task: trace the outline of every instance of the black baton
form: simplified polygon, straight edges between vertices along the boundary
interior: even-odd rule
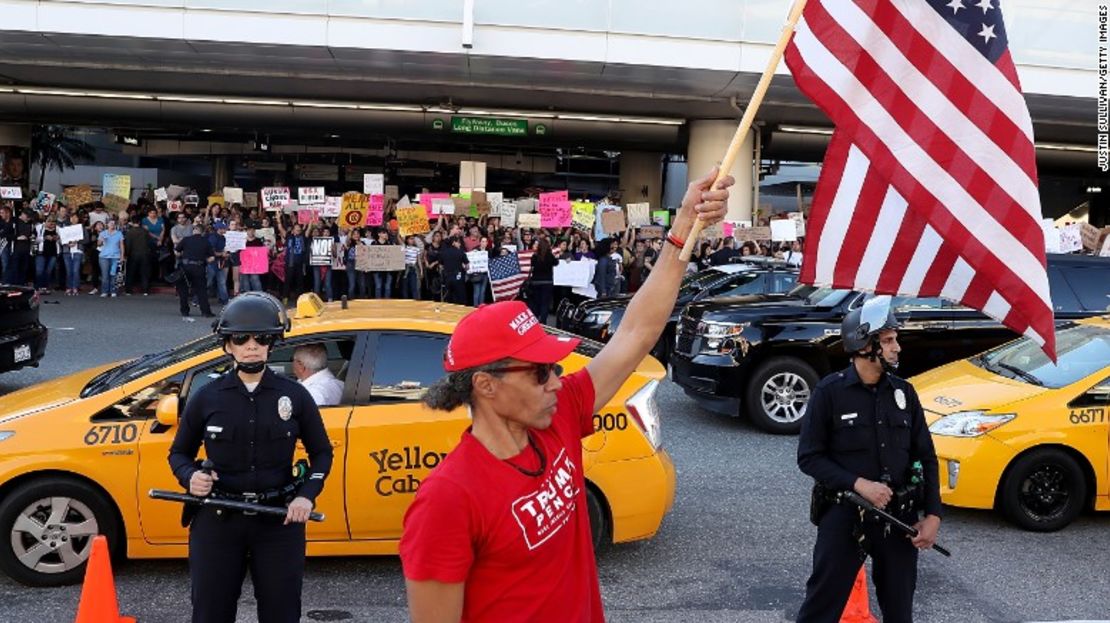
[[[287,516],[287,508],[268,506],[259,504],[213,497],[200,497],[189,494],[165,490],[151,489],[148,494],[151,499],[170,501],[201,506],[209,506],[214,508],[243,511],[283,517]],[[308,515],[311,521],[321,522],[325,520],[325,514],[313,511]]]
[[[911,537],[916,537],[920,534],[917,529],[905,523],[889,513],[877,507],[862,496],[852,491],[843,491],[839,495],[843,498],[860,507],[875,514],[887,523],[895,528]],[[938,544],[934,543],[932,549],[947,557],[951,557],[951,552]]]

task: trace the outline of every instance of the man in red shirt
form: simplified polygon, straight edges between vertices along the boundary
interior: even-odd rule
[[[468,622],[604,622],[587,508],[580,439],[593,434],[592,415],[610,399],[656,343],[671,312],[686,266],[677,257],[697,218],[711,225],[724,217],[731,178],[726,178],[720,190],[709,190],[715,171],[690,185],[655,269],[631,302],[616,334],[585,369],[562,378],[559,364],[578,345],[578,339],[551,336],[521,301],[482,306],[462,319],[452,336],[443,359],[447,376],[430,388],[423,401],[432,409],[451,410],[468,404],[474,421],[457,446],[425,479],[406,515],[400,550],[413,623]]]

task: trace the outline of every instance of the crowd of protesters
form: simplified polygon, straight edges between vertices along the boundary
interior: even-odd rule
[[[84,292],[102,297],[150,293],[155,282],[174,283],[181,298],[181,314],[188,317],[190,305],[200,308],[202,315],[211,315],[209,296],[222,305],[242,291],[269,291],[289,303],[310,290],[328,301],[339,298],[401,298],[435,300],[477,306],[492,299],[488,273],[469,271],[468,252],[483,251],[492,258],[512,252],[532,251],[530,274],[522,293],[538,316],[544,317],[571,289],[554,286],[553,272],[557,261],[597,260],[593,283],[599,297],[635,292],[650,273],[663,243],[661,239],[641,239],[636,228],[596,242],[593,233],[571,228],[535,230],[501,226],[500,218],[446,215],[433,220],[430,233],[399,237],[393,202],[387,201],[382,227],[341,228],[333,217],[304,224],[297,222],[297,215],[232,205],[184,206],[180,212],[169,212],[166,202],[140,201],[117,213],[110,213],[100,201],[73,208],[61,206],[44,213],[10,201],[0,206],[0,258],[4,283],[35,286],[43,295],[61,290],[69,297]],[[732,237],[702,242],[695,248],[689,271],[730,262],[734,256],[761,255],[800,263],[801,244],[771,246],[748,241],[738,246]],[[392,271],[358,270],[356,247],[360,245],[401,245],[404,249],[404,269]],[[266,246],[271,268],[264,274],[241,274],[239,252],[227,252],[225,236],[228,231],[245,231],[247,247]],[[318,238],[333,238],[332,255],[325,266],[310,263],[311,242]],[[84,237],[63,244],[58,228],[81,224]]]

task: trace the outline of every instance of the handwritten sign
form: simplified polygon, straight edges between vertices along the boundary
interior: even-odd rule
[[[259,275],[268,273],[268,249],[265,247],[252,246],[243,248],[240,252],[240,273],[248,275]]]
[[[572,207],[569,201],[559,201],[545,204],[541,202],[540,207],[541,226],[554,228],[563,227],[569,227],[572,222]]]
[[[572,209],[573,213],[572,218],[573,225],[577,228],[587,231],[592,231],[596,220],[596,206],[591,202],[572,202]]]
[[[555,286],[559,286],[577,288],[585,288],[590,283],[592,270],[591,261],[583,260],[584,261],[558,262],[554,268],[553,277]]]
[[[131,194],[131,175],[104,173],[102,179],[103,195],[113,195],[124,198],[128,202]]]
[[[640,227],[638,230],[638,237],[645,240],[658,239],[664,238],[663,237],[664,228],[662,226],[652,225]]]
[[[261,201],[263,208],[269,211],[278,211],[291,201],[291,195],[289,187],[265,187],[261,189]]]
[[[666,210],[658,210],[652,212],[652,222],[656,225],[666,227],[670,225],[670,212]]]
[[[314,237],[311,244],[310,265],[315,266],[331,266],[332,256],[334,248],[334,238],[330,237]]]
[[[382,194],[369,195],[368,207],[365,225],[377,227],[383,225],[383,219],[385,196]]]
[[[484,273],[488,272],[488,265],[489,255],[487,251],[478,249],[466,253],[468,264],[468,273],[472,274],[477,273]]]
[[[102,201],[106,207],[111,212],[116,212],[125,211],[128,207],[129,203],[128,199],[124,198],[124,197],[112,194],[109,194],[102,197]]]
[[[518,208],[516,203],[512,202],[501,202],[498,209],[498,214],[500,221],[502,227],[514,227],[517,222],[517,212]]]
[[[399,233],[403,238],[410,235],[425,234],[430,231],[430,226],[428,220],[428,215],[423,205],[416,204],[416,206],[403,208],[399,207],[396,212],[399,228]]]
[[[222,195],[214,194],[207,197],[207,205],[210,207],[216,205],[223,207],[225,206],[225,201]]]
[[[71,242],[79,242],[83,240],[84,236],[84,230],[82,225],[78,224],[58,228],[59,237],[61,244],[67,244]]]
[[[250,209],[259,207],[259,193],[255,192],[245,192],[243,198],[243,207]]]
[[[338,218],[340,214],[342,205],[342,198],[338,196],[327,196],[324,201],[321,211],[321,216],[325,218]]]
[[[399,191],[399,186],[395,185],[385,185],[384,190],[384,194],[386,198],[397,200],[400,198]]]
[[[0,186],[0,199],[11,199],[15,200],[22,199],[22,188],[18,186]]]
[[[404,270],[404,247],[400,245],[362,245],[367,251],[364,264],[365,268],[359,268],[356,256],[356,269],[368,271],[397,271]]]
[[[765,227],[736,228],[733,233],[737,241],[742,242],[757,242],[770,240],[772,235],[771,228],[764,226]]]
[[[601,216],[602,220],[602,227],[604,232],[608,234],[613,234],[625,231],[627,228],[624,211],[618,210],[609,210],[603,212]]]
[[[154,189],[155,201],[168,201],[168,191],[163,187]]]
[[[270,227],[265,228],[260,228],[256,230],[256,236],[264,240],[268,246],[273,247],[276,243],[276,238],[274,228]]]
[[[93,195],[90,185],[79,185],[65,188],[64,193],[65,203],[69,206],[74,208],[93,202]]]
[[[1083,248],[1082,241],[1081,228],[1078,223],[1073,223],[1060,228],[1060,252],[1065,254],[1081,250]]]
[[[515,200],[518,207],[518,214],[533,213],[537,211],[538,204],[538,200],[531,198],[523,198]]]
[[[384,174],[363,174],[363,193],[369,195],[384,194]]]
[[[298,187],[298,202],[302,205],[317,205],[324,204],[326,200],[325,186],[313,186],[309,187]]]
[[[224,233],[225,239],[225,252],[232,253],[242,251],[246,246],[247,234],[243,231],[228,231]]]
[[[803,238],[806,234],[806,226],[804,214],[801,212],[788,212],[788,217],[796,223],[796,238]]]
[[[368,209],[368,198],[366,195],[353,191],[343,194],[341,201],[341,208],[339,218],[339,223],[341,227],[359,227],[366,221],[366,213]]]
[[[309,225],[315,222],[317,214],[316,210],[312,208],[304,208],[297,211],[298,223],[302,225]]]
[[[166,189],[168,200],[176,200],[181,198],[184,193],[188,190],[186,187],[170,184]]]
[[[1098,228],[1093,226],[1088,223],[1081,223],[1081,227],[1080,231],[1083,248],[1092,252],[1099,249],[1099,241],[1102,231]]]
[[[1105,231],[1108,235],[1105,236],[1102,246],[1098,254],[1103,257],[1110,257],[1110,228],[1105,228],[1104,232]]]
[[[517,214],[517,222],[520,228],[524,228],[537,229],[541,227],[541,215],[537,214]]]
[[[244,201],[244,192],[242,188],[234,187],[223,187],[223,197],[227,204],[238,204],[242,205]]]
[[[444,215],[454,215],[456,207],[454,200],[450,198],[438,198],[431,201],[431,213],[433,216]]]
[[[629,226],[634,227],[641,227],[651,225],[650,203],[629,203],[627,207],[628,218]]]

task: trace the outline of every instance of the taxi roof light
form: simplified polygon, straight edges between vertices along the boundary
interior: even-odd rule
[[[296,307],[295,318],[299,319],[320,317],[324,310],[324,303],[317,294],[313,292],[309,292],[298,297]]]

